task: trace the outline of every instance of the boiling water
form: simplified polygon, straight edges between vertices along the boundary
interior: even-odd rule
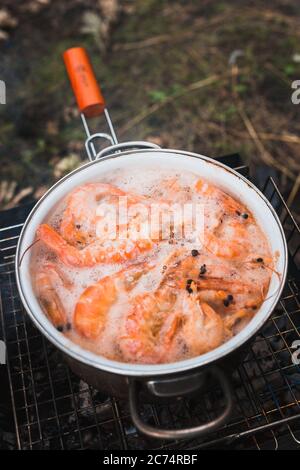
[[[133,362],[171,362],[175,360],[181,360],[206,351],[197,347],[197,336],[208,326],[202,321],[199,331],[199,322],[195,319],[195,338],[190,337],[186,342],[182,333],[175,336],[171,346],[161,359],[153,360],[147,355],[137,354],[135,359],[124,355],[120,343],[120,337],[124,336],[124,328],[127,313],[136,296],[157,291],[168,268],[170,259],[174,260],[174,252],[179,250],[178,261],[191,254],[193,249],[199,252],[195,260],[196,266],[210,266],[212,276],[221,280],[218,289],[207,289],[201,291],[201,300],[213,307],[223,320],[238,313],[247,303],[251,304],[251,296],[246,292],[239,292],[234,295],[234,301],[226,306],[226,299],[216,296],[216,291],[222,291],[222,279],[233,283],[244,282],[258,292],[261,285],[261,296],[248,309],[247,314],[233,324],[231,329],[224,328],[223,342],[246,325],[262,303],[264,294],[267,290],[271,276],[272,262],[268,243],[260,228],[252,218],[248,210],[244,206],[242,215],[238,210],[234,217],[238,219],[246,214],[249,220],[244,225],[247,231],[248,251],[243,254],[243,259],[218,256],[205,243],[201,246],[197,237],[191,237],[187,240],[173,238],[161,241],[150,250],[143,253],[133,260],[122,263],[103,263],[90,267],[70,267],[65,264],[42,242],[36,243],[32,249],[31,268],[38,296],[41,297],[37,274],[48,263],[54,264],[59,274],[52,279],[52,287],[59,297],[67,316],[71,328],[63,333],[83,347],[111,359]],[[101,179],[101,183],[111,184],[127,192],[146,197],[156,202],[166,201],[182,204],[188,203],[201,204],[204,208],[204,233],[218,233],[224,247],[232,237],[232,226],[227,222],[226,211],[218,189],[205,195],[197,193],[194,188],[200,177],[190,172],[180,173],[170,170],[116,170],[112,176]],[[129,293],[119,288],[117,302],[110,308],[103,331],[96,339],[89,339],[79,334],[73,324],[74,309],[80,297],[86,288],[98,282],[106,276],[111,276],[130,266],[132,262],[147,264],[144,274]],[[45,222],[49,224],[59,232],[61,223],[68,203],[65,198],[51,213]],[[88,198],[84,198],[78,205],[82,204],[81,218],[80,222],[84,227]],[[185,288],[175,308],[181,309],[185,301],[182,296],[188,296]],[[251,261],[263,258],[264,262],[259,267]],[[188,308],[184,316],[189,315]],[[186,334],[192,335],[189,329]],[[191,317],[186,321],[194,321]]]

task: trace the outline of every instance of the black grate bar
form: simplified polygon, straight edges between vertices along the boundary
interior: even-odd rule
[[[280,437],[287,434],[295,443],[300,443],[295,434],[300,430],[300,366],[292,362],[293,342],[300,338],[300,304],[299,275],[297,269],[300,240],[299,228],[272,178],[268,178],[264,187],[264,192],[280,217],[288,240],[290,259],[288,279],[282,296],[272,316],[252,344],[248,354],[233,375],[235,402],[234,414],[225,426],[207,437],[186,442],[168,442],[152,441],[138,434],[131,420],[127,402],[113,397],[107,397],[75,377],[62,360],[59,352],[37,331],[28,318],[21,304],[17,291],[13,264],[16,246],[23,221],[14,220],[15,225],[0,228],[0,317],[4,340],[7,346],[7,367],[16,432],[16,445],[23,449],[163,449],[197,449],[215,446],[241,446],[259,449],[264,447],[264,443],[271,440],[273,447],[278,448]],[[222,396],[219,389],[213,385],[198,398],[180,399],[166,404],[145,404],[140,408],[144,420],[158,426],[178,428],[202,423],[219,413],[222,405]],[[248,176],[248,168],[238,164],[237,169]]]

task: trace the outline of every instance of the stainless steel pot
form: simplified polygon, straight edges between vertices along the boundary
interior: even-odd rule
[[[25,223],[19,239],[16,255],[16,274],[19,293],[28,314],[36,326],[53,345],[60,349],[73,371],[93,386],[110,394],[117,395],[128,395],[133,422],[140,431],[152,437],[167,439],[182,438],[192,438],[209,432],[221,426],[229,417],[233,402],[230,384],[230,373],[225,372],[233,361],[233,355],[240,355],[242,350],[267,321],[278,301],[285,282],[287,270],[287,247],[282,226],[271,204],[257,188],[245,178],[233,170],[218,162],[202,155],[182,151],[161,149],[152,144],[139,142],[112,145],[97,155],[88,131],[88,142],[87,147],[96,158],[63,178],[52,187],[40,200],[33,209]],[[273,274],[266,299],[252,320],[241,332],[224,344],[212,351],[194,358],[174,363],[154,365],[128,364],[110,360],[88,351],[73,343],[55,328],[45,315],[35,295],[30,274],[30,247],[34,240],[37,228],[44,220],[52,209],[74,188],[87,182],[98,180],[121,168],[132,169],[139,167],[144,170],[156,168],[171,168],[179,172],[191,171],[205,178],[234,196],[248,207],[267,236],[276,262],[275,268],[279,275]],[[196,392],[203,387],[209,375],[219,382],[224,394],[225,406],[219,417],[205,424],[193,428],[176,430],[160,429],[145,424],[138,415],[138,396],[139,388],[146,390],[148,395],[160,399],[168,399]]]
[[[54,185],[36,205],[28,217],[20,236],[16,254],[16,273],[19,292],[24,305],[33,322],[48,339],[63,352],[73,371],[96,387],[117,395],[129,392],[133,420],[138,428],[152,436],[166,438],[193,437],[213,429],[221,424],[228,417],[232,404],[229,381],[225,374],[221,372],[223,361],[247,343],[259,330],[270,316],[280,296],[285,280],[287,268],[287,249],[283,231],[279,219],[268,201],[248,180],[220,163],[201,155],[173,150],[147,149],[128,151],[107,156],[89,163],[71,173]],[[236,336],[215,350],[198,357],[176,363],[157,365],[137,365],[121,363],[109,360],[82,349],[56,330],[44,314],[34,292],[29,271],[30,253],[28,248],[34,240],[37,227],[44,220],[51,209],[76,186],[104,177],[120,168],[135,168],[141,165],[146,172],[148,168],[171,168],[180,171],[191,171],[200,175],[239,198],[251,211],[269,239],[272,252],[279,254],[276,265],[276,270],[279,274],[279,278],[275,273],[272,277],[267,298],[250,323]],[[143,424],[138,417],[136,400],[137,394],[137,385],[142,382],[149,392],[159,397],[173,396],[191,392],[203,384],[203,372],[212,371],[223,389],[227,403],[225,411],[216,421],[192,430],[178,430],[174,431],[150,429]]]

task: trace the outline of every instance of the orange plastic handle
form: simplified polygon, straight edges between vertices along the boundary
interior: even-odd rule
[[[94,117],[100,115],[103,111],[105,107],[105,101],[103,97],[99,86],[96,80],[94,72],[86,51],[83,47],[73,47],[64,52],[63,57],[66,68],[79,109],[86,117]]]

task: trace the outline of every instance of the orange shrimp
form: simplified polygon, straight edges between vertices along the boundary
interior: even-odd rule
[[[201,255],[193,256],[186,256],[184,259],[180,258],[178,249],[173,255],[169,257],[170,265],[165,271],[164,275],[160,283],[159,287],[167,286],[172,289],[185,291],[193,295],[197,295],[197,302],[207,304],[223,315],[235,313],[237,309],[241,308],[255,310],[260,306],[265,295],[268,284],[268,280],[262,279],[261,282],[245,282],[240,272],[241,267],[240,265],[229,267],[222,264],[216,264],[202,263],[207,259]],[[247,300],[248,296],[251,295],[251,300]],[[240,279],[237,277],[241,275]]]
[[[206,303],[200,303],[196,295],[190,295],[185,291],[164,290],[159,292],[140,295],[135,298],[131,308],[124,321],[123,332],[119,339],[120,348],[125,359],[131,362],[142,363],[159,363],[168,361],[176,347],[180,349],[185,345],[188,349],[187,356],[202,354],[220,345],[224,338],[224,326],[222,318]]]
[[[69,243],[73,245],[90,243],[96,240],[96,230],[97,222],[100,218],[97,212],[99,205],[104,203],[110,205],[116,206],[119,202],[119,198],[126,196],[128,205],[134,204],[146,200],[143,196],[137,196],[126,192],[110,184],[102,183],[88,183],[77,188],[71,192],[67,199],[67,203],[60,226],[60,232],[63,238]]]
[[[197,193],[205,198],[205,200],[209,199],[213,199],[217,201],[220,205],[224,213],[230,214],[232,215],[246,217],[244,220],[248,220],[253,217],[248,211],[245,206],[241,203],[222,190],[204,180],[200,179],[195,183],[195,189]]]
[[[165,273],[161,284],[165,283],[169,286],[186,289],[188,280],[193,281],[198,291],[199,290],[212,290],[225,292],[228,291],[232,293],[249,293],[253,291],[253,286],[235,278],[233,280],[232,275],[237,274],[237,270],[228,267],[222,264],[204,264],[202,260],[206,258],[200,257],[187,256],[178,263],[178,262],[173,263]]]
[[[213,211],[211,208],[207,217],[210,221],[211,213],[214,215],[213,223],[210,223],[204,232],[203,240],[201,240],[205,248],[216,256],[227,258],[231,258],[244,257],[246,252],[249,248],[248,234],[246,228],[247,224],[252,223],[253,219],[252,214],[239,202],[234,199],[228,194],[205,181],[201,179],[196,182],[195,188],[197,193],[204,198],[205,203],[210,200],[214,202]]]
[[[225,331],[224,328],[224,323],[220,315],[215,312],[213,308],[206,303],[201,303],[196,295],[189,295],[185,294],[183,298],[183,320],[182,335],[189,351],[189,355],[193,356],[203,354],[217,347],[223,343]]]
[[[148,363],[150,364],[164,362],[171,347],[180,323],[180,318],[174,310],[174,304],[176,301],[176,295],[167,290],[152,293],[140,294],[132,301],[130,310],[125,317],[123,327],[123,332],[119,338],[119,345],[125,359],[130,362],[143,363]]]
[[[100,263],[119,263],[136,258],[140,254],[153,248],[153,241],[144,239],[133,241],[129,239],[124,239],[108,240],[103,243],[99,241],[94,242],[81,249],[79,249],[70,244],[57,232],[53,228],[47,224],[41,224],[37,231],[37,237],[47,245],[50,249],[54,251],[62,262],[68,265],[76,267],[90,267]]]
[[[159,188],[151,195],[154,197],[160,199],[162,195],[167,193],[168,201],[177,202],[186,202],[190,200],[191,196],[191,190],[190,186],[183,186],[180,182],[178,176],[173,177],[169,177],[161,181]]]
[[[73,320],[75,329],[84,337],[92,339],[96,339],[103,330],[105,326],[108,312],[116,300],[117,296],[116,286],[108,276],[97,283],[87,288],[80,297],[76,305]]]
[[[189,256],[178,261],[183,250],[176,250],[169,256],[167,261],[171,263],[168,269],[163,273],[162,278],[155,292],[145,293],[136,296],[131,302],[131,307],[124,317],[122,331],[119,340],[120,348],[125,359],[130,362],[149,363],[159,363],[167,361],[180,339],[185,341],[185,334],[189,335],[191,341],[191,335],[188,330],[192,328],[189,323],[191,307],[193,307],[195,317],[196,309],[200,310],[204,332],[202,347],[204,350],[206,341],[208,349],[215,339],[215,344],[219,344],[220,338],[220,326],[222,322],[217,313],[213,314],[213,309],[204,303],[203,308],[196,294],[189,295],[186,289],[187,277],[194,275],[198,279],[199,268],[195,268],[196,261],[195,257]],[[216,283],[219,289],[223,279],[212,279],[209,288],[216,289]],[[215,322],[215,329],[216,337],[214,337],[210,324],[206,317]],[[197,345],[200,352],[201,347]],[[207,284],[209,280],[204,280]],[[245,287],[240,285],[240,289]]]
[[[93,266],[98,263],[108,263],[121,262],[136,258],[139,254],[152,248],[154,243],[147,234],[143,235],[143,227],[147,225],[148,212],[141,209],[149,207],[149,201],[146,197],[127,193],[112,185],[101,183],[90,183],[75,189],[67,199],[67,206],[64,212],[59,232],[47,224],[40,225],[37,231],[38,238],[46,244],[66,264],[77,267]],[[109,207],[115,210],[114,215],[118,214],[120,197],[126,196],[126,207],[132,207],[135,203],[143,206],[137,206],[136,211],[127,223],[112,220],[113,227],[116,232],[111,238],[105,223],[105,215],[100,215],[98,208],[105,208]],[[102,231],[101,221],[104,221],[104,226]],[[101,225],[101,230],[96,229]],[[123,229],[125,232],[123,237]]]
[[[250,248],[250,244],[247,231],[241,222],[233,219],[222,224],[211,233],[204,233],[204,237],[203,244],[206,249],[214,254],[215,256],[227,258],[231,259],[232,258],[245,257]]]
[[[56,328],[60,331],[71,328],[67,321],[66,313],[61,299],[57,293],[57,285],[64,283],[67,288],[69,286],[68,282],[63,280],[61,274],[52,263],[47,263],[37,270],[35,279],[38,298],[46,314]]]
[[[118,299],[120,293],[130,292],[144,273],[151,269],[151,265],[142,263],[132,266],[117,273],[103,278],[95,284],[86,288],[80,297],[75,307],[74,315],[73,319],[74,325],[79,334],[87,338],[96,339],[105,328],[107,317],[110,310]]]

